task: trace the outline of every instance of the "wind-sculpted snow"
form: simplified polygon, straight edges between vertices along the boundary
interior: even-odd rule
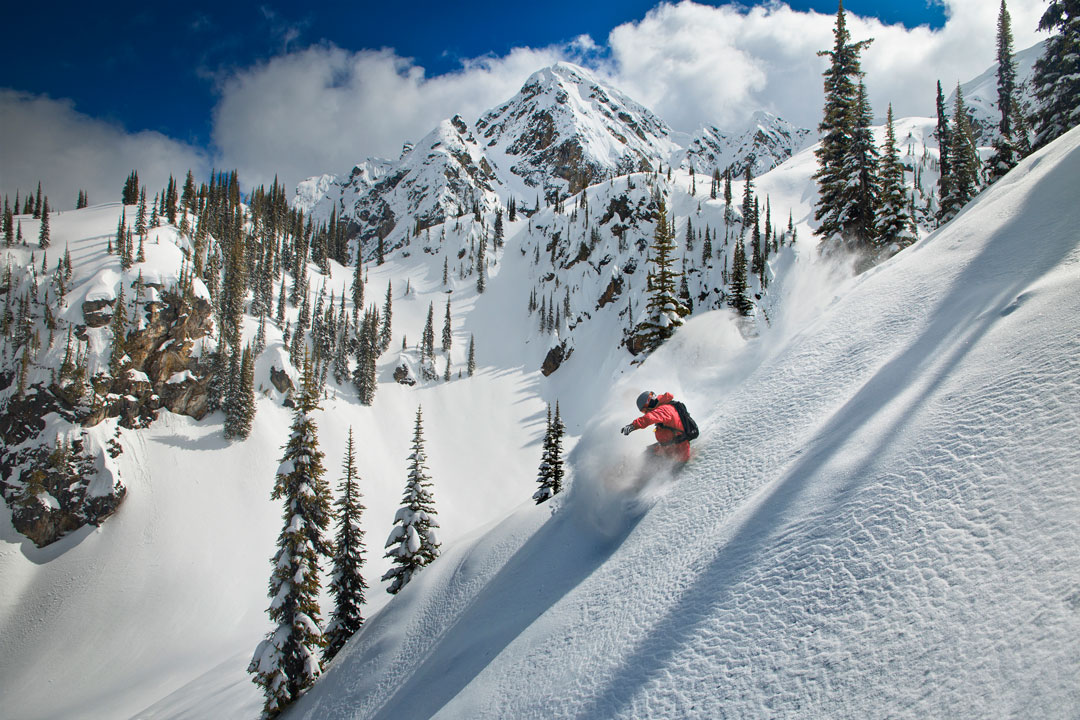
[[[470,546],[373,620],[289,717],[446,718],[1075,717],[1080,704],[1080,661],[1073,638],[1080,636],[1080,477],[1080,244],[1075,189],[1080,181],[1080,129],[1026,161],[940,232],[848,284],[805,328],[764,333],[707,367],[693,347],[709,347],[705,324],[726,325],[718,313],[697,318],[642,366],[599,414],[573,456],[571,487],[552,508],[528,508]],[[647,441],[644,433],[616,436],[633,389],[670,389],[686,397],[704,431],[688,468],[639,494],[606,489],[602,473]]]

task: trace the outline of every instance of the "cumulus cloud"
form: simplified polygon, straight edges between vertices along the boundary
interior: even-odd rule
[[[39,180],[53,210],[74,208],[80,190],[89,191],[91,203],[119,200],[124,180],[133,169],[137,169],[141,181],[151,193],[166,186],[170,174],[186,173],[188,169],[203,176],[210,170],[204,152],[155,132],[129,133],[122,127],[92,118],[77,111],[72,102],[0,89],[0,127],[4,128],[5,140],[0,146],[0,192],[14,198],[17,191],[35,190]]]
[[[222,153],[221,165],[239,168],[241,176],[256,184],[270,181],[276,172],[290,185],[305,177],[329,171],[342,172],[367,156],[397,157],[404,142],[415,141],[432,130],[440,120],[458,114],[471,120],[514,94],[532,72],[557,60],[589,50],[588,44],[580,41],[562,48],[514,50],[502,58],[484,57],[466,61],[460,71],[428,78],[423,68],[389,50],[351,52],[332,46],[317,46],[283,55],[237,73],[224,82],[214,117],[213,139]]]
[[[655,7],[642,20],[614,28],[608,39],[611,55],[608,71],[622,89],[656,111],[677,129],[690,131],[706,121],[734,130],[756,109],[764,108],[802,126],[815,127],[820,120],[822,77],[828,59],[817,57],[817,51],[832,48],[835,15],[796,11],[779,2],[747,9],[729,5],[713,7],[683,2]],[[932,114],[937,79],[947,88],[977,76],[995,61],[998,3],[981,0],[945,0],[947,23],[937,31],[925,26],[909,29],[846,13],[852,40],[874,39],[863,55],[863,67],[872,104],[880,117],[890,101],[899,116]],[[1024,49],[1040,40],[1034,31],[1045,5],[1039,0],[1010,0],[1009,5],[1016,50]]]

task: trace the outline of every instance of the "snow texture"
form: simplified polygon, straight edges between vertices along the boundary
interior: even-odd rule
[[[682,382],[704,429],[695,458],[683,472],[649,492],[605,488],[589,455],[604,451],[615,423],[599,423],[582,438],[573,457],[574,486],[552,516],[545,508],[526,508],[471,544],[458,543],[369,623],[289,717],[324,718],[962,717],[1074,717],[1080,705],[1080,661],[1073,638],[1080,636],[1080,581],[1073,562],[1080,552],[1080,332],[1080,241],[1072,229],[1080,219],[1074,196],[1080,181],[1080,130],[1073,131],[991,188],[943,230],[841,288],[816,319],[791,336],[761,335],[735,357],[704,367],[686,363],[686,355],[722,321],[719,313],[696,318],[640,369],[637,387],[651,374]]]

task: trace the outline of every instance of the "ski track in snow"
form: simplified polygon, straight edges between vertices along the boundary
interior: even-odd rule
[[[696,390],[716,403],[700,418],[704,435],[693,463],[640,516],[617,518],[607,528],[590,524],[621,506],[611,497],[607,507],[587,504],[594,486],[578,477],[554,516],[531,536],[527,524],[505,528],[521,548],[469,598],[432,572],[419,600],[387,609],[289,717],[645,718],[645,717],[1073,717],[1080,706],[1080,254],[1071,210],[1080,164],[1080,132],[1034,159],[970,206],[959,220],[900,256],[853,281],[818,319],[737,385],[721,379]],[[431,631],[419,647],[384,645],[397,619],[390,612],[417,613],[411,627]],[[662,348],[641,371],[671,361]]]

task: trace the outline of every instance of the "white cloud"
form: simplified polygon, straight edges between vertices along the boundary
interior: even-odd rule
[[[819,121],[822,98],[822,71],[827,63],[816,52],[832,48],[835,15],[795,11],[779,2],[746,10],[730,6],[712,7],[683,2],[659,5],[638,22],[625,24],[611,31],[611,73],[624,91],[655,110],[677,129],[692,130],[701,122],[712,122],[731,129],[741,124],[754,109],[765,108],[798,124],[814,128]],[[937,79],[947,88],[977,76],[995,61],[998,3],[987,0],[945,0],[947,23],[939,31],[923,26],[912,29],[846,14],[852,40],[875,39],[862,55],[871,102],[880,117],[890,101],[899,116],[932,114]],[[1015,50],[1024,49],[1041,39],[1034,30],[1044,8],[1041,0],[1009,0]]]
[[[0,89],[0,127],[4,128],[5,140],[0,146],[0,192],[14,198],[17,191],[23,196],[40,181],[53,209],[69,209],[74,207],[80,190],[87,190],[91,203],[119,200],[124,180],[134,168],[150,194],[165,187],[170,174],[178,175],[180,182],[188,169],[204,177],[209,170],[205,153],[155,132],[128,133],[121,127],[92,118],[75,110],[72,102]]]
[[[343,172],[367,156],[397,157],[404,141],[415,141],[432,130],[440,120],[458,114],[471,120],[514,94],[533,71],[564,57],[581,53],[572,49],[515,49],[502,58],[484,57],[468,61],[460,71],[429,78],[422,68],[388,50],[349,52],[333,46],[318,46],[280,56],[235,74],[223,84],[214,117],[214,139],[221,152],[221,166],[238,168],[246,183],[269,183],[276,172],[290,185],[307,176],[332,171]]]

